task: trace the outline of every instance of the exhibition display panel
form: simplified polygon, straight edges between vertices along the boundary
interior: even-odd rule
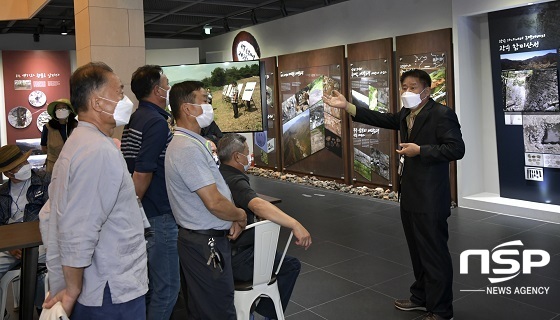
[[[348,145],[347,140],[348,126],[346,113],[338,109],[325,105],[322,100],[323,94],[330,94],[334,90],[345,92],[343,77],[344,71],[344,46],[334,47],[280,56],[278,58],[278,76],[279,98],[281,102],[281,116],[279,120],[282,126],[281,138],[282,164],[283,171],[303,174],[307,174],[340,180],[349,183],[349,176],[346,171],[348,167]]]
[[[63,98],[70,98],[69,78],[71,73],[70,68],[70,59],[68,51],[46,51],[42,50],[28,51],[9,51],[3,50],[2,55],[6,124],[7,144],[17,144],[23,152],[33,150],[28,160],[33,167],[42,167],[47,156],[41,151],[40,140],[43,127],[51,118],[47,111],[47,107],[50,102]]]
[[[347,45],[348,81],[349,90],[347,94],[348,100],[358,107],[362,107],[385,113],[392,113],[396,112],[394,76],[393,47],[392,37],[384,39],[352,44]],[[354,184],[374,185],[379,186],[392,187],[395,191],[397,186],[396,161],[395,151],[397,147],[397,133],[393,130],[378,128],[350,120],[350,126],[351,152],[352,180]]]
[[[493,89],[499,175],[500,197],[560,205],[560,126],[559,91],[558,84],[558,52],[560,45],[560,34],[558,34],[558,20],[560,16],[560,2],[550,2],[489,13],[488,17]]]

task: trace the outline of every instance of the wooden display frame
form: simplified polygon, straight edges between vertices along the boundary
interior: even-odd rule
[[[349,148],[347,143],[348,127],[348,122],[346,112],[340,112],[341,128],[341,157],[339,162],[338,156],[329,154],[329,151],[322,150],[312,154],[286,167],[284,156],[285,150],[282,148],[280,160],[282,171],[298,174],[309,175],[332,179],[339,182],[350,184],[350,178],[346,171],[349,166]],[[346,92],[346,82],[345,46],[338,46],[321,49],[278,56],[278,80],[282,73],[288,73],[300,69],[314,70],[312,68],[322,68],[326,66],[338,66],[340,73],[340,92]],[[281,105],[283,101],[281,86],[281,82],[279,79],[278,84],[279,89],[278,102],[280,115],[282,115]],[[278,121],[278,127],[283,128],[283,122],[279,116]],[[283,144],[283,138],[281,138],[279,144]],[[325,128],[324,134],[326,137],[327,131]]]
[[[390,103],[388,107],[390,112],[393,113],[397,111],[397,96],[395,88],[396,81],[394,75],[393,46],[393,38],[382,39],[357,43],[347,45],[347,58],[348,70],[351,70],[353,63],[360,62],[378,60],[385,60],[388,66],[388,77],[389,99]],[[353,160],[354,156],[353,139],[353,121],[349,116],[349,127],[351,131],[348,135],[348,145],[351,146],[350,151],[348,174],[351,178],[354,185],[377,186],[392,188],[395,192],[398,189],[397,158],[394,153],[397,148],[397,140],[398,132],[386,129],[380,129],[391,136],[389,155],[390,177],[388,183],[367,182],[358,180]],[[352,94],[351,74],[348,74],[347,81],[348,85],[347,96],[350,102]]]
[[[401,36],[396,37],[396,59],[395,63],[399,65],[399,59],[402,57],[433,52],[440,52],[445,53],[446,58],[445,62],[446,74],[446,83],[447,105],[455,111],[454,86],[453,54],[452,41],[452,28],[443,29]],[[451,197],[456,204],[458,199],[457,194],[457,166],[456,161],[450,162],[450,175]]]

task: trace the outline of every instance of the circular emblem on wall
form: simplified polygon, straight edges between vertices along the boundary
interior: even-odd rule
[[[47,124],[51,117],[48,113],[48,111],[42,111],[44,112],[40,113],[36,120],[37,128],[42,132],[44,125]]]
[[[256,60],[260,59],[260,49],[258,44],[255,38],[249,33],[245,31],[240,31],[236,36],[233,41],[232,50],[232,56],[234,61],[243,61]]]
[[[39,90],[35,90],[30,93],[28,99],[30,104],[35,107],[42,107],[46,102],[47,98],[44,92],[43,92]]]
[[[22,129],[20,128],[25,128],[31,124],[32,120],[32,115],[30,110],[24,107],[20,106],[19,106],[12,109],[8,112],[8,122],[15,128]]]

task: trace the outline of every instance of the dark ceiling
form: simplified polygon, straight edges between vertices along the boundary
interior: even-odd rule
[[[237,30],[250,26],[263,23],[330,5],[343,2],[348,0],[144,0],[144,21],[146,38],[162,38],[199,40]],[[60,34],[65,27],[69,34],[74,34],[74,19],[73,0],[52,0],[33,19],[27,20],[0,21],[0,29],[2,34],[11,33],[38,34]],[[206,25],[212,27],[210,35],[206,35],[203,30]]]

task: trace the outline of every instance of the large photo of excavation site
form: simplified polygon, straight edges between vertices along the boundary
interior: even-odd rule
[[[285,94],[282,104],[282,110],[283,132],[282,140],[284,151],[284,164],[287,167],[321,150],[326,149],[341,157],[342,151],[341,141],[342,127],[340,118],[341,114],[339,109],[331,108],[323,104],[322,97],[325,92],[325,88],[330,91],[335,90],[340,90],[340,86],[337,81],[329,77],[322,75],[315,77],[302,89],[291,95]]]
[[[560,111],[559,106],[557,64],[558,55],[556,49],[500,55],[501,67],[503,103],[503,110],[510,112],[556,112]]]
[[[309,111],[305,111],[283,125],[283,134],[282,141],[283,145],[284,161],[285,166],[288,166],[297,162],[311,155],[311,136],[309,122]]]

